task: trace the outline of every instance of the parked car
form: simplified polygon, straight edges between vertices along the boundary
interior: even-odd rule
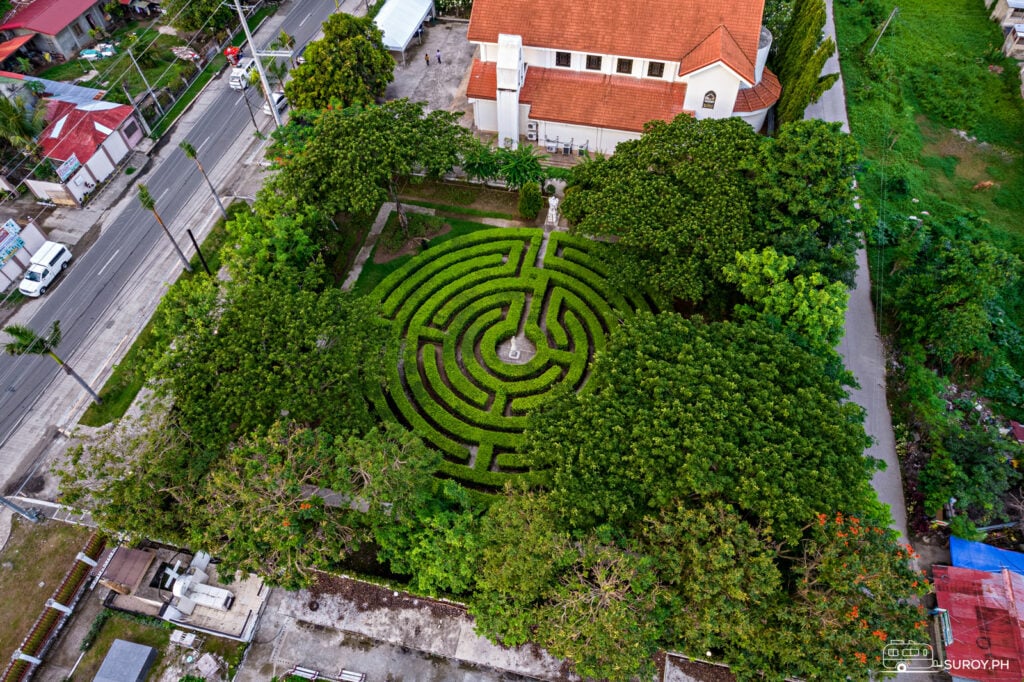
[[[67,246],[56,242],[46,241],[30,259],[30,264],[19,286],[19,290],[24,296],[37,297],[45,293],[49,286],[68,265],[73,256]]]
[[[240,91],[247,88],[250,82],[250,78],[252,73],[257,71],[254,58],[248,58],[240,61],[238,66],[234,67],[230,73],[229,80],[229,88]]]
[[[288,102],[284,93],[276,92],[271,92],[271,98],[278,113],[282,113],[287,106]],[[273,115],[270,106],[270,102],[264,102],[263,111],[266,115],[271,116]]]

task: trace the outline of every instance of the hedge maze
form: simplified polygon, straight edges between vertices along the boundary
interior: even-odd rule
[[[623,295],[607,284],[602,263],[591,254],[594,243],[556,231],[546,239],[542,229],[485,229],[432,247],[386,278],[373,293],[394,325],[396,359],[389,363],[388,385],[378,398],[378,410],[400,421],[445,455],[441,473],[481,490],[496,490],[511,476],[531,475],[521,454],[527,414],[549,401],[561,385],[579,392],[586,384],[591,360],[623,316],[653,305],[640,294]]]

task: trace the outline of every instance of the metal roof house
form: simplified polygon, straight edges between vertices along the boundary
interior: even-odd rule
[[[94,41],[89,33],[90,29],[105,28],[111,23],[102,9],[103,0],[35,0],[20,7],[0,25],[0,30],[8,39],[26,35],[32,38],[28,44],[40,53],[60,56],[65,59],[71,59],[80,50]]]
[[[1019,682],[1024,676],[1024,576],[1006,569],[996,572],[948,566],[933,566],[933,577],[938,606],[948,614],[952,641],[945,645],[945,668],[956,682],[963,680],[975,680],[979,682]]]
[[[95,682],[144,682],[157,656],[157,650],[151,647],[119,639],[115,639],[102,663],[100,668],[93,680]]]

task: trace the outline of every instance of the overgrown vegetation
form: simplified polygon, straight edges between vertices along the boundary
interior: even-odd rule
[[[882,0],[840,0],[835,8],[852,131],[862,145],[866,157],[859,174],[860,191],[879,211],[877,227],[869,231],[873,292],[883,331],[894,340],[892,399],[908,485],[914,530],[925,533],[943,504],[956,497],[957,533],[974,536],[973,526],[1009,519],[1005,495],[1015,490],[1021,477],[1011,463],[1020,448],[993,434],[1006,417],[1024,419],[1024,335],[1024,302],[1017,286],[1024,246],[1020,213],[1024,206],[1024,115],[1017,67],[998,52],[1003,38],[982,4],[968,0],[946,3],[942,9],[957,21],[934,21],[934,4],[921,0],[899,3],[899,12],[881,39],[878,33],[893,4]]]

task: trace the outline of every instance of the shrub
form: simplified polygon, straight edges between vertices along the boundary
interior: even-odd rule
[[[519,195],[518,210],[521,217],[526,220],[535,220],[541,209],[543,204],[543,200],[539,186],[535,183],[529,183],[522,186],[519,191]]]

